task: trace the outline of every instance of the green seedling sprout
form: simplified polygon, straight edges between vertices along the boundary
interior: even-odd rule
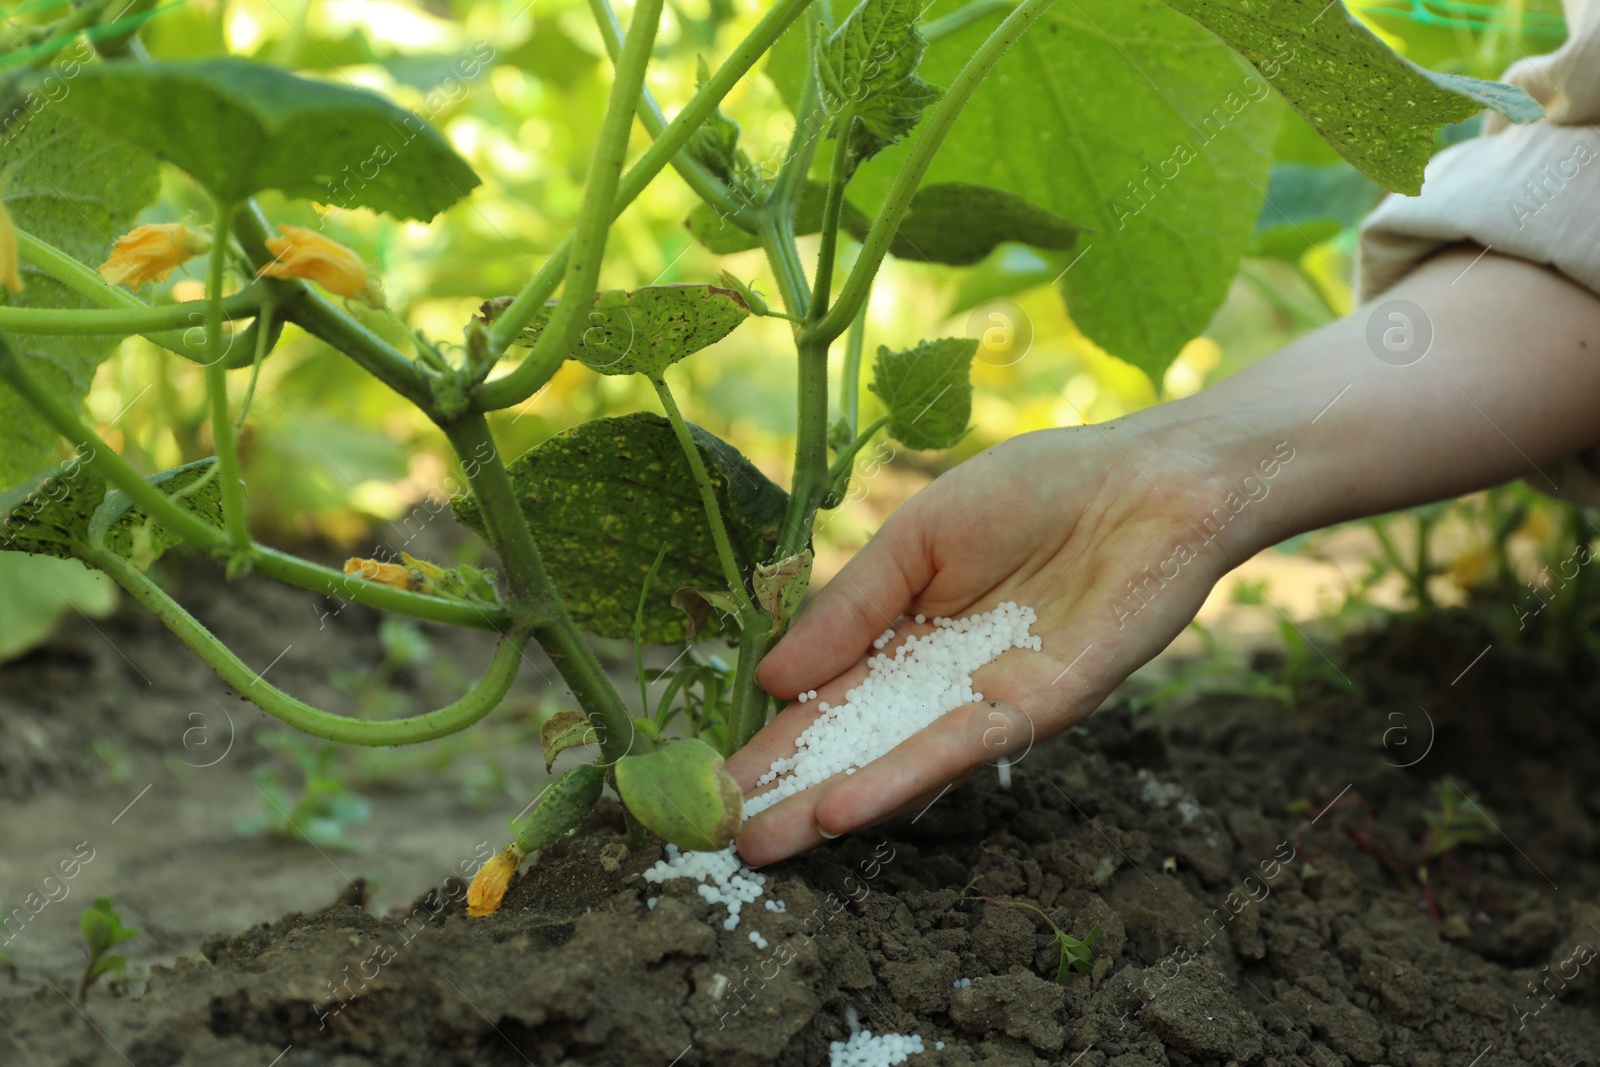
[[[253,781],[262,799],[262,814],[240,821],[235,828],[242,835],[262,834],[279,840],[302,841],[318,847],[353,852],[358,846],[347,834],[347,829],[370,818],[370,804],[349,790],[340,771],[337,746],[324,742],[313,742],[286,732],[276,732],[263,740],[280,753],[302,780],[297,794],[285,782],[280,771],[270,767],[258,769]]]
[[[1058,984],[1067,985],[1071,972],[1088,975],[1092,966],[1092,947],[1099,937],[1102,929],[1099,923],[1092,927],[1082,939],[1072,937],[1055,924],[1042,909],[1030,903],[1018,901],[1005,901],[982,895],[979,900],[1002,907],[1031,912],[1045,922],[1053,934],[1053,941],[1060,954],[1060,964],[1055,980]]]
[[[80,1003],[86,1000],[90,987],[103,975],[121,976],[130,961],[126,955],[110,953],[113,948],[140,934],[140,930],[124,926],[109,897],[99,897],[80,916],[80,928],[89,957],[78,986],[78,999]]]

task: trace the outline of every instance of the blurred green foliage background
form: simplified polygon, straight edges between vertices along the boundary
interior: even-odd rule
[[[380,278],[393,313],[356,311],[374,329],[405,346],[407,327],[451,343],[483,299],[512,292],[569,231],[611,74],[585,4],[577,0],[189,0],[168,5],[143,28],[144,44],[156,58],[234,53],[380,91],[440,128],[484,178],[484,188],[430,224],[401,223],[366,212],[265,199],[264,207],[276,221],[312,226],[359,251]],[[1352,307],[1354,226],[1377,199],[1377,189],[1343,163],[1274,97],[1279,122],[1272,186],[1254,246],[1219,313],[1157,383],[1082,336],[1052,279],[1060,269],[1023,246],[1007,245],[969,270],[889,260],[875,293],[867,330],[868,350],[943,335],[980,336],[973,432],[949,454],[882,456],[862,482],[866,495],[820,522],[818,575],[825,579],[899,501],[943,467],[1017,432],[1103,420],[1204,387]],[[252,520],[266,541],[319,541],[362,554],[448,474],[448,448],[426,420],[337,354],[293,328],[265,367],[242,447]],[[688,416],[735,443],[774,479],[785,484],[794,422],[792,344],[781,320],[756,318],[685,368]],[[1521,56],[1548,51],[1563,39],[1558,4],[1520,0],[1471,5],[1402,0],[1352,0],[1349,6],[1394,47],[1426,67],[1494,78]],[[87,406],[109,442],[142,468],[159,471],[208,454],[202,372],[134,337],[100,370]],[[682,224],[696,198],[670,173],[623,215],[613,233],[602,287],[710,281],[725,268],[771,295],[776,289],[758,250],[722,258],[702,249]],[[752,26],[762,9],[747,0],[671,0],[648,84],[669,115],[692,93],[697,55],[713,63]],[[657,406],[647,386],[631,378],[602,377],[569,362],[542,393],[493,420],[504,452],[514,455],[556,431],[595,416]],[[771,80],[758,75],[736,90],[723,109],[743,126],[746,148],[757,159],[787,142],[792,120]],[[162,196],[141,222],[206,217],[191,185],[169,174]],[[150,299],[195,299],[201,290],[198,259]],[[80,607],[103,610],[105,597],[90,590]],[[1470,123],[1441,140],[1472,135]],[[816,238],[802,239],[808,260]],[[636,127],[635,152],[647,142]]]

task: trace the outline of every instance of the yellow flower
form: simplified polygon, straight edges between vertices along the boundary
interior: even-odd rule
[[[485,917],[498,911],[512,879],[525,856],[512,844],[485,864],[476,874],[468,889],[467,900],[467,914],[472,917]]]
[[[279,278],[302,278],[315,282],[336,295],[361,300],[373,307],[383,307],[383,297],[369,277],[365,264],[354,251],[309,229],[290,225],[281,225],[283,236],[267,239],[267,247],[276,258],[260,270],[260,276]]]
[[[377,583],[400,589],[423,593],[433,593],[435,577],[443,573],[435,565],[414,559],[403,552],[405,563],[385,563],[375,559],[349,558],[344,565],[344,573]]]
[[[118,238],[107,261],[99,268],[100,275],[110,284],[126,284],[136,289],[147,283],[165,281],[174,269],[193,257],[208,252],[211,247],[210,237],[181,223],[141,225]]]
[[[17,235],[14,224],[4,204],[0,201],[0,283],[14,292],[22,292],[23,284],[20,273]]]

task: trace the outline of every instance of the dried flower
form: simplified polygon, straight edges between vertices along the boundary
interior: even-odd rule
[[[485,917],[498,911],[512,879],[525,856],[513,843],[485,864],[477,873],[468,888],[467,901],[467,914],[472,917]]]
[[[100,276],[111,284],[126,284],[135,289],[149,282],[164,282],[174,269],[193,257],[208,252],[211,247],[210,237],[181,223],[141,225],[118,238],[107,260],[99,269]]]
[[[14,292],[22,292],[23,284],[20,272],[17,233],[13,221],[3,202],[0,202],[0,283]]]
[[[276,258],[260,269],[260,276],[279,278],[303,278],[314,282],[336,295],[361,300],[374,308],[383,306],[382,295],[370,278],[364,263],[354,251],[307,228],[282,224],[282,236],[267,239],[266,245]]]
[[[404,563],[385,563],[375,559],[349,558],[344,565],[344,573],[396,588],[421,593],[433,593],[435,577],[443,573],[436,565],[415,559],[403,553]]]

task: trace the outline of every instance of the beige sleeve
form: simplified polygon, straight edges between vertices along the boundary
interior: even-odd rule
[[[1430,160],[1420,196],[1388,195],[1362,224],[1358,255],[1358,290],[1363,301],[1380,295],[1441,248],[1464,242],[1547,266],[1600,294],[1600,127],[1600,0],[1565,0],[1570,39],[1554,53],[1517,62],[1503,78],[1527,91],[1546,108],[1544,120],[1517,127],[1491,112],[1482,136],[1449,148]],[[1555,476],[1562,497],[1600,507],[1600,455],[1592,451],[1568,460]]]

